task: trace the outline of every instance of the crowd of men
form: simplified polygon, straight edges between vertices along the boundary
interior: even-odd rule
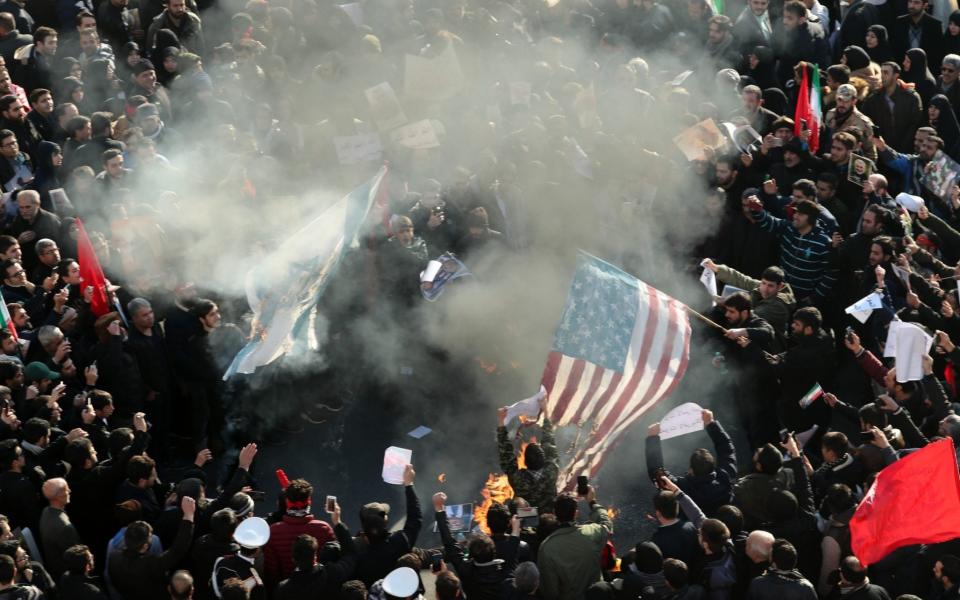
[[[5,0],[0,3],[0,294],[0,572],[0,598],[21,599],[545,599],[960,599],[960,540],[907,546],[866,567],[853,555],[849,521],[879,471],[936,439],[950,438],[960,451],[956,364],[960,356],[960,187],[932,176],[960,157],[960,12],[947,0],[746,0],[366,0],[345,4],[315,0]],[[416,345],[421,272],[429,260],[449,251],[462,259],[481,285],[510,273],[510,257],[563,256],[583,247],[694,303],[706,299],[684,293],[703,267],[736,291],[718,296],[690,360],[715,363],[710,393],[723,401],[701,419],[715,449],[694,451],[687,468],[665,464],[658,424],[650,426],[645,447],[655,533],[625,549],[611,545],[614,523],[593,487],[557,491],[561,458],[547,417],[520,460],[501,410],[495,444],[515,497],[488,507],[485,527],[461,537],[439,491],[430,502],[441,546],[427,538],[412,465],[404,470],[405,519],[396,528],[384,502],[359,506],[360,531],[350,533],[335,497],[321,501],[310,481],[280,474],[277,510],[259,516],[250,471],[260,443],[302,418],[319,424],[341,409],[342,398],[300,399],[250,409],[251,378],[221,379],[232,357],[257,330],[240,300],[240,272],[294,231],[310,189],[350,191],[376,172],[386,158],[390,171],[359,247],[350,249],[318,307],[329,324],[330,368],[341,389],[366,376],[359,322],[408,326],[402,343]],[[891,322],[921,324],[936,342],[919,352],[923,375],[904,379],[885,347]],[[693,157],[673,139],[707,119],[759,134],[750,145],[708,143]],[[509,338],[524,315],[505,309],[486,325]],[[386,82],[397,96],[399,112],[368,101],[370,89]],[[375,134],[381,145],[363,157],[346,157],[342,147]],[[412,145],[392,129],[425,121],[431,136]],[[875,292],[883,305],[855,318],[843,309]],[[81,275],[95,255],[107,276],[100,291]],[[414,78],[410,57],[438,61]],[[823,112],[807,111],[811,85]]]

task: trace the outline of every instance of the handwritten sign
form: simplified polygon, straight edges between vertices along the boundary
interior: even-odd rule
[[[440,142],[433,124],[429,119],[424,119],[396,129],[390,132],[390,138],[393,143],[412,149],[428,149],[438,147]]]
[[[695,403],[684,403],[671,410],[660,422],[660,436],[661,440],[668,439],[703,430],[704,426],[702,418],[702,408]]]
[[[335,137],[333,141],[338,159],[341,165],[348,166],[366,162],[377,161],[381,159],[383,151],[380,136],[374,133],[349,136],[343,136]]]
[[[366,89],[364,93],[371,111],[374,120],[381,131],[386,131],[404,125],[408,120],[391,85],[387,82],[383,82],[375,86]]]

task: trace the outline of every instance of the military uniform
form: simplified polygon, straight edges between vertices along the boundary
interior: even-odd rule
[[[523,498],[542,512],[552,512],[553,503],[557,493],[557,481],[559,473],[558,456],[551,421],[545,418],[542,428],[542,438],[540,444],[544,452],[544,466],[540,470],[520,469],[517,464],[513,443],[509,438],[506,427],[498,427],[497,432],[501,468],[507,476],[516,496]]]

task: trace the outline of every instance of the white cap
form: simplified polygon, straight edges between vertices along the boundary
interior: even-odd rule
[[[918,212],[920,207],[924,205],[924,200],[920,197],[902,192],[896,196],[896,202],[908,211],[914,213]]]
[[[257,517],[252,517],[242,521],[237,527],[233,536],[235,541],[241,546],[245,548],[252,549],[259,548],[265,545],[270,539],[270,528],[267,522],[263,518]]]
[[[382,590],[391,596],[404,599],[414,595],[419,590],[419,579],[417,573],[412,569],[408,567],[400,567],[389,573],[384,579],[382,585]]]

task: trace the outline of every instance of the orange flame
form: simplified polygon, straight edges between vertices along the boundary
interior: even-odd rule
[[[490,473],[481,493],[483,500],[474,510],[474,519],[481,530],[488,534],[490,533],[486,518],[487,513],[494,502],[504,503],[515,495],[506,475]],[[528,445],[537,442],[537,437],[531,437],[530,441],[522,441],[516,464],[521,469],[525,468],[524,457],[525,450]]]
[[[479,365],[482,370],[489,375],[495,374],[499,366],[494,362],[488,362],[478,356],[474,359]]]
[[[607,508],[608,515],[611,520],[615,520],[618,515],[620,511],[612,506],[611,506]]]
[[[481,530],[488,534],[490,533],[486,518],[487,513],[494,502],[501,503],[505,502],[514,496],[514,492],[510,484],[506,475],[490,473],[484,487],[481,491],[483,498],[483,502],[474,509],[474,519]]]
[[[446,477],[445,473],[440,473],[437,479],[439,483],[444,484],[446,481]]]
[[[537,437],[531,437],[529,441],[522,441],[519,453],[517,456],[517,464],[519,469],[526,469],[525,460],[525,451],[527,447],[531,443],[537,443]]]

